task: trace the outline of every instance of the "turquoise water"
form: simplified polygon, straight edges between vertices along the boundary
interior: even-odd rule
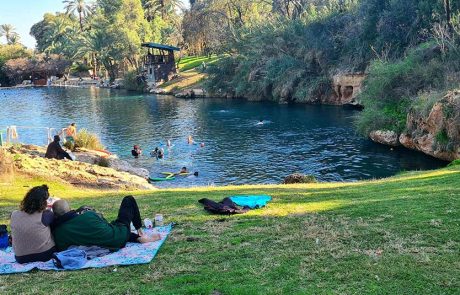
[[[98,134],[107,148],[135,165],[149,169],[153,177],[159,176],[160,172],[177,171],[184,165],[192,172],[199,171],[199,177],[179,177],[172,181],[158,183],[159,186],[181,186],[259,183],[280,183],[285,176],[295,172],[313,174],[321,181],[355,180],[386,177],[405,170],[434,169],[445,165],[445,163],[419,153],[403,149],[394,149],[374,143],[357,135],[353,128],[352,121],[357,111],[340,107],[309,105],[281,105],[265,102],[251,102],[240,100],[207,99],[183,100],[168,96],[137,95],[118,90],[65,88],[36,88],[32,89],[14,89],[0,90],[0,103],[1,107],[0,128],[11,125],[64,128],[71,122],[76,122],[79,128],[85,128]],[[21,142],[45,144],[47,134],[43,129],[28,130],[18,127],[18,131]],[[158,160],[149,156],[149,151],[160,145],[165,149],[165,159]],[[130,153],[133,144],[139,144],[145,153],[138,159],[133,159]],[[186,139],[190,134],[198,144],[203,142],[205,146],[187,144]],[[167,139],[171,140],[173,147],[168,149],[165,145]],[[265,124],[258,125],[260,118]]]

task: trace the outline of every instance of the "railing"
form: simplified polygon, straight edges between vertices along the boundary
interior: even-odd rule
[[[0,146],[6,144],[19,143],[21,140],[21,143],[32,143],[37,144],[36,140],[45,139],[41,142],[48,144],[53,141],[53,135],[58,134],[57,129],[48,127],[25,126],[21,126],[11,125],[12,126],[0,127]],[[44,130],[43,137],[39,134],[37,136],[36,132],[39,132]],[[5,132],[6,134],[6,140],[2,137]],[[63,128],[59,134],[65,133]],[[24,137],[24,133],[26,134]]]

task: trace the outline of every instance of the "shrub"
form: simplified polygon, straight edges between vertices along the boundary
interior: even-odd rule
[[[124,87],[129,91],[144,92],[147,86],[146,82],[143,76],[137,74],[137,71],[129,71],[124,75],[123,82]]]
[[[75,145],[79,147],[96,150],[94,149],[103,149],[105,148],[100,141],[97,135],[91,133],[85,129],[81,129],[78,133],[75,141]]]
[[[103,157],[99,157],[95,160],[95,164],[102,167],[108,167],[110,166],[110,162],[107,158]]]
[[[445,76],[446,68],[440,60],[439,55],[427,54],[427,52],[432,53],[437,51],[430,46],[425,44],[413,50],[412,50],[406,58],[393,62],[374,61],[370,66],[368,77],[365,82],[363,91],[358,98],[364,106],[364,111],[357,116],[356,122],[356,126],[359,132],[366,136],[373,130],[383,129],[394,131],[399,133],[403,131],[406,125],[407,114],[411,108],[419,103],[418,95],[422,92],[428,92],[433,89],[443,88],[445,85]],[[423,105],[417,107],[424,110],[429,106]],[[427,103],[432,104],[434,100],[427,100]]]
[[[283,184],[305,183],[317,183],[317,182],[316,178],[312,175],[306,175],[298,173],[295,173],[288,176],[284,179]]]

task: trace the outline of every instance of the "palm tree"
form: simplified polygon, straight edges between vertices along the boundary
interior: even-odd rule
[[[149,21],[153,20],[157,14],[161,14],[161,17],[164,18],[170,13],[174,12],[175,8],[183,9],[183,4],[181,0],[144,0],[143,3],[144,10],[146,19]]]
[[[63,49],[62,47],[70,43],[69,40],[72,35],[71,30],[72,32],[72,26],[67,22],[65,18],[61,17],[56,17],[47,24],[46,29],[50,32],[47,36],[47,44],[50,44],[44,50],[44,52],[51,53],[57,53]]]
[[[16,34],[13,34],[10,38],[9,44],[16,45],[14,44],[19,44],[20,40],[20,38],[19,34],[15,33]]]
[[[15,29],[13,25],[9,24],[4,24],[0,25],[0,36],[5,36],[8,44],[12,44],[11,39],[14,35],[15,40],[17,40],[17,35],[18,35],[15,31]]]
[[[65,4],[66,14],[71,15],[77,12],[79,18],[80,30],[83,31],[83,19],[89,16],[92,12],[92,5],[85,2],[85,0],[64,0],[63,3]]]

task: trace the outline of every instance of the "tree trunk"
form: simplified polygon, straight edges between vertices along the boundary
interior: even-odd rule
[[[453,26],[451,20],[452,11],[451,10],[450,0],[444,0],[444,6],[446,15],[446,19],[447,25],[449,29],[449,33],[453,34]]]
[[[81,33],[83,30],[82,17],[82,13],[83,12],[79,11],[79,21]]]

